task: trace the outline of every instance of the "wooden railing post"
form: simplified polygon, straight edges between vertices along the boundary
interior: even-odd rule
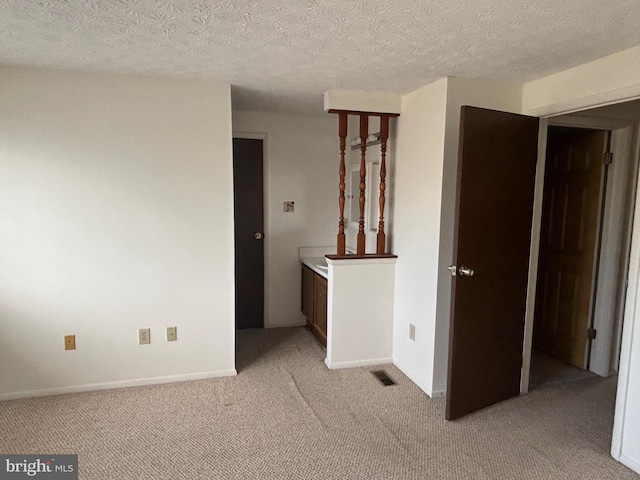
[[[345,152],[346,148],[348,115],[360,116],[360,129],[359,134],[361,155],[359,193],[359,217],[356,252],[357,256],[366,257],[365,211],[366,198],[366,158],[367,140],[369,133],[369,116],[380,117],[380,137],[381,151],[380,174],[379,217],[376,244],[376,255],[386,255],[386,239],[384,213],[386,201],[386,155],[390,118],[400,116],[396,113],[373,112],[350,110],[329,109],[328,112],[339,116],[340,159],[339,174],[339,218],[337,240],[337,251],[336,258],[346,256],[346,241],[344,212],[346,204],[346,163]],[[352,203],[349,214],[351,222],[355,222],[353,207]],[[355,201],[356,192],[351,191],[351,202]]]
[[[365,216],[365,200],[366,178],[366,154],[368,131],[368,114],[360,114],[360,144],[361,152],[360,175],[360,184],[359,207],[360,211],[358,235],[357,236],[357,255],[361,256],[366,254]]]
[[[341,112],[339,115],[339,130],[340,146],[339,185],[339,222],[337,240],[337,255],[342,256],[346,255],[346,242],[344,217],[345,201],[345,177],[346,173],[345,160],[345,153],[347,132],[348,116],[347,112]]]
[[[386,245],[386,240],[384,219],[386,180],[386,157],[387,141],[389,134],[389,116],[383,116],[380,117],[380,132],[381,152],[380,175],[379,200],[379,205],[380,215],[378,224],[377,243],[376,252],[379,256],[385,253]]]

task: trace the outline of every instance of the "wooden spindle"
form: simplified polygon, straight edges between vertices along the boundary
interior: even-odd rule
[[[366,154],[368,131],[368,115],[364,114],[360,114],[360,144],[361,152],[360,175],[360,186],[359,205],[360,211],[358,235],[357,236],[357,255],[365,255],[366,251],[365,218],[365,200],[366,178]]]
[[[345,153],[347,132],[348,116],[347,112],[341,112],[339,115],[339,127],[340,149],[339,182],[339,220],[337,240],[337,255],[342,256],[346,255],[346,242],[344,217],[345,201],[345,177],[346,173],[345,160]]]
[[[387,141],[389,134],[389,116],[380,116],[380,132],[381,152],[380,175],[379,200],[379,205],[380,215],[378,224],[377,243],[376,254],[381,255],[385,253],[386,245],[386,240],[384,219],[386,180],[386,159]]]

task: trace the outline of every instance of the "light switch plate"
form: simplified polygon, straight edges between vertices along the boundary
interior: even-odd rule
[[[142,328],[138,330],[138,344],[141,345],[150,344],[150,328]]]

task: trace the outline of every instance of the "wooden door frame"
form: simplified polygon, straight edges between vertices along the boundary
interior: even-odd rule
[[[621,287],[625,282],[629,264],[627,255],[621,254],[625,260],[622,265],[613,259],[619,259],[621,249],[628,252],[632,227],[633,206],[627,203],[630,195],[635,197],[635,187],[638,168],[638,158],[631,155],[631,144],[633,137],[633,122],[577,116],[570,118],[542,118],[540,124],[532,232],[523,351],[523,361],[520,394],[528,393],[529,387],[538,263],[539,255],[548,126],[560,126],[610,130],[611,134],[611,149],[616,167],[610,174],[607,181],[599,264],[599,272],[596,286],[598,293],[595,305],[595,311],[599,317],[593,325],[599,333],[592,344],[589,370],[601,376],[608,376],[618,368],[617,362],[618,356],[611,354],[620,348],[623,308],[627,290]]]
[[[233,131],[232,138],[262,140],[263,142],[263,153],[262,157],[263,169],[263,233],[264,277],[263,281],[264,289],[264,296],[263,307],[264,317],[263,328],[270,328],[269,293],[269,283],[268,283],[270,263],[270,236],[268,199],[269,197],[269,157],[268,134],[264,133]]]

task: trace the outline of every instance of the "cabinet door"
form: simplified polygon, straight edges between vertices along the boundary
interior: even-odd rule
[[[313,324],[314,304],[314,281],[315,273],[304,264],[302,267],[302,284],[301,307],[302,313],[307,319],[308,326]]]
[[[314,315],[314,324],[316,335],[323,346],[326,347],[327,329],[327,302],[328,286],[327,279],[317,274],[315,278]]]

